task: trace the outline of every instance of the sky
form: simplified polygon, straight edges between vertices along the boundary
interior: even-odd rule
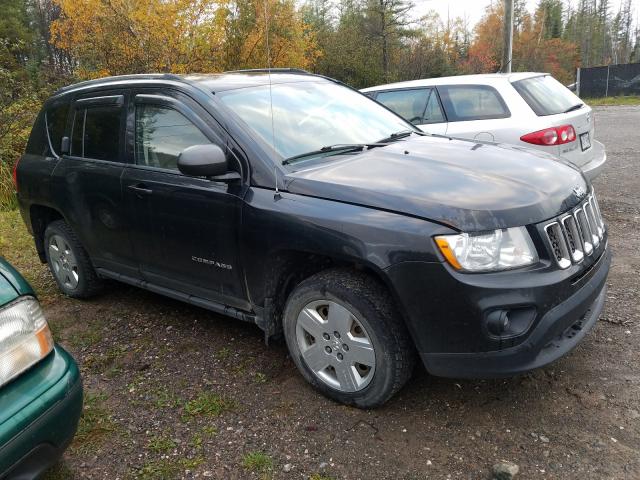
[[[431,10],[436,10],[444,20],[447,17],[448,10],[451,18],[460,17],[468,19],[469,25],[471,28],[479,21],[483,14],[486,7],[493,2],[497,2],[502,0],[412,0],[416,7],[415,12],[416,16],[420,16]],[[611,0],[611,12],[616,14],[622,0]],[[539,0],[527,0],[527,5],[529,10],[533,11]],[[636,12],[636,19],[640,4],[640,0],[633,0]],[[570,3],[577,4],[577,0],[570,0]]]

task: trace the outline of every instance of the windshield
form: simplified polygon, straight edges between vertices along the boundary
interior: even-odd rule
[[[549,75],[524,79],[513,83],[513,86],[532,109],[539,116],[543,116],[564,113],[584,103],[566,87]]]
[[[292,83],[273,84],[271,94],[273,101],[273,137],[272,130],[269,86],[252,87],[218,92],[216,94],[226,106],[250,126],[252,130],[270,145],[274,143],[274,148],[283,160],[334,145],[373,143],[389,137],[398,131],[415,130],[411,125],[369,98],[341,85],[325,81],[305,81]]]

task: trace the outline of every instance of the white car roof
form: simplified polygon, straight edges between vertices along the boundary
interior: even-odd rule
[[[529,72],[518,72],[509,74],[501,73],[487,74],[465,75],[432,78],[393,83],[361,89],[362,92],[366,92],[399,88],[405,88],[427,86],[466,84],[485,84],[490,85],[503,80],[507,80],[513,82],[524,79],[544,75],[548,75],[547,73]]]

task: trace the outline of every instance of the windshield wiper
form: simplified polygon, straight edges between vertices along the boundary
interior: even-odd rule
[[[339,144],[322,147],[320,149],[297,155],[286,159],[282,162],[282,165],[288,165],[303,159],[310,158],[326,154],[325,157],[340,153],[346,153],[365,150],[377,147],[381,147],[388,146],[390,142],[406,137],[414,133],[421,135],[426,135],[425,133],[409,130],[404,130],[392,134],[388,137],[375,143],[353,144]]]
[[[390,142],[404,138],[405,138],[415,133],[416,134],[422,136],[427,135],[423,132],[421,132],[414,130],[404,130],[397,132],[393,133],[387,137],[377,142],[378,143],[383,143]]]
[[[568,113],[579,109],[583,107],[585,105],[581,103],[582,104],[578,104],[574,105],[563,112],[564,113]]]
[[[325,154],[329,154],[346,153],[352,151],[361,151],[368,147],[368,144],[338,144],[336,145],[325,146],[320,149],[297,155],[288,158],[283,161],[281,165],[287,165],[306,158],[309,158]]]

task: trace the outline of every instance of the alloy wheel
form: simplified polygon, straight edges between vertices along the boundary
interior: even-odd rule
[[[78,285],[79,280],[78,265],[76,257],[68,243],[62,236],[55,234],[49,238],[48,252],[53,272],[59,282],[69,289],[75,289]]]
[[[323,300],[309,302],[300,312],[296,322],[296,338],[303,360],[319,379],[329,386],[342,392],[356,392],[365,388],[371,381],[375,372],[375,352],[369,334],[354,313],[336,301]]]

